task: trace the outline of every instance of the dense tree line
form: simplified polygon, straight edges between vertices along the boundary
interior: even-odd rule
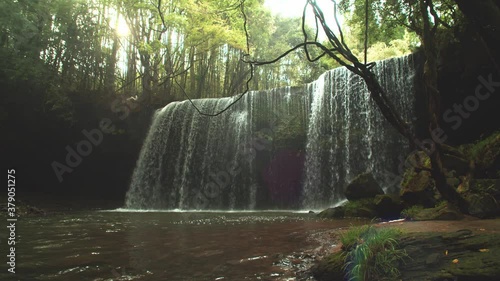
[[[244,83],[249,76],[249,67],[241,60],[246,51],[246,43],[241,6],[243,2],[232,0],[221,1],[167,0],[87,0],[39,0],[35,1],[20,0],[0,2],[0,58],[3,64],[0,70],[0,86],[16,97],[17,102],[27,101],[33,108],[54,115],[69,124],[75,121],[75,108],[81,103],[105,104],[117,97],[132,98],[142,104],[157,108],[171,101],[183,99],[186,93],[192,98],[222,97],[235,95],[243,91]],[[300,20],[273,16],[263,5],[263,1],[249,0],[243,3],[247,15],[250,51],[255,58],[264,59],[272,57],[300,40]],[[318,63],[307,63],[297,55],[275,65],[256,69],[251,88],[258,89],[300,84],[314,80],[325,68]],[[0,109],[4,116],[5,110]]]

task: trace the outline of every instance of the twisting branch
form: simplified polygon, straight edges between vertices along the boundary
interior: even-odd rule
[[[303,35],[304,39],[304,43],[308,41],[308,35],[306,31],[305,25],[306,13],[308,5],[307,1],[304,6],[303,11],[301,25]],[[310,61],[313,62],[318,60],[326,54],[326,52],[322,52],[319,56],[313,59],[310,55],[309,51],[307,47],[309,45],[303,43],[304,51],[309,62]],[[315,33],[314,42],[318,41],[319,30],[318,25],[318,20],[319,19],[315,18]],[[276,61],[287,55],[292,51],[297,49],[298,48],[293,48],[286,52],[285,52],[284,56],[280,56]]]
[[[223,114],[225,112],[235,104],[241,100],[249,91],[250,86],[249,85],[252,80],[254,76],[254,65],[250,63],[250,75],[245,84],[245,90],[240,94],[228,105],[223,109],[215,113],[209,113],[201,111],[184,89],[178,82],[175,78],[174,81],[178,86],[186,97],[190,103],[196,110],[199,114],[204,116],[213,117]],[[245,0],[242,0],[239,5],[243,16],[244,22],[244,30],[246,38],[246,45],[247,53],[242,56],[244,57],[248,57],[250,52],[249,35],[247,25],[247,19],[244,7]],[[241,59],[245,62],[244,58]]]
[[[409,126],[396,111],[394,106],[386,96],[385,90],[382,88],[374,74],[369,70],[376,64],[372,63],[361,63],[358,59],[352,52],[345,42],[343,35],[336,13],[336,4],[334,1],[334,18],[338,28],[339,36],[334,33],[327,24],[323,12],[319,7],[315,0],[308,0],[303,11],[302,28],[302,32],[304,36],[304,42],[291,48],[273,60],[263,62],[253,61],[248,61],[252,65],[258,66],[275,63],[297,49],[303,47],[306,53],[306,57],[311,62],[319,58],[311,58],[307,47],[310,46],[320,49],[322,53],[320,56],[327,55],[349,70],[358,75],[364,80],[373,99],[381,111],[383,115],[391,124],[395,128],[413,144],[417,142],[413,132]],[[332,48],[329,48],[317,41],[308,41],[307,33],[305,29],[305,24],[306,10],[309,6],[312,8],[316,23],[319,23],[322,29],[325,33]]]
[[[208,116],[213,117],[220,115],[228,110],[232,106],[240,100],[249,92],[249,85],[253,78],[254,74],[254,65],[250,64],[249,78],[246,80],[244,93],[242,93],[227,106],[223,109],[215,113],[209,113],[201,111],[199,107],[195,104],[193,100],[178,81],[177,81],[176,77],[181,74],[189,70],[191,66],[186,69],[182,71],[165,78],[165,79],[160,85],[165,83],[167,80],[172,79],[176,85],[180,88],[183,94],[200,115]],[[232,6],[225,11],[233,10],[239,7],[244,19],[244,30],[246,37],[246,54],[244,54],[242,60],[246,62],[244,58],[249,56],[250,50],[248,29],[247,28],[247,19],[244,6],[245,0],[242,1]],[[156,7],[158,13],[163,26],[163,32],[167,30],[168,28],[162,9],[162,0],[158,0]]]

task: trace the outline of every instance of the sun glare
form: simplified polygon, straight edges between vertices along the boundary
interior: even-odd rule
[[[306,0],[265,0],[265,6],[273,13],[279,15],[283,17],[302,17],[303,10]],[[317,1],[318,5],[324,14],[327,25],[331,28],[334,33],[338,32],[337,26],[335,22],[333,11],[334,11],[334,4],[330,1],[325,0]],[[306,24],[312,27],[315,26],[315,22],[313,12],[309,6],[306,15]],[[340,26],[344,26],[344,19],[341,14],[337,14],[337,18]],[[320,28],[319,38],[322,40],[326,39],[326,35],[324,33]]]
[[[123,37],[129,36],[130,32],[129,28],[125,20],[122,16],[119,16],[117,23],[115,28],[118,35],[118,36]]]

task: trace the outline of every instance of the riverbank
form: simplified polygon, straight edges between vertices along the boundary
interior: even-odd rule
[[[395,227],[403,232],[398,240],[399,248],[404,250],[408,256],[399,267],[401,274],[401,280],[423,281],[432,280],[500,280],[500,219],[482,220],[470,217],[458,221],[398,221],[390,223],[384,223],[374,224],[375,228]],[[328,242],[317,249],[317,256],[320,260],[311,269],[310,273],[319,281],[327,281],[343,280],[344,273],[334,257],[342,251],[340,237],[347,229],[328,230],[321,233],[322,239]]]

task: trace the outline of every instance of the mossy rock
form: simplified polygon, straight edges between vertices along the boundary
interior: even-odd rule
[[[372,218],[377,217],[377,213],[375,210],[375,204],[373,198],[366,198],[362,199],[349,201],[344,205],[343,204],[344,210],[344,216],[346,217],[355,218],[359,217],[360,218],[367,218],[371,219]]]
[[[315,265],[310,269],[315,279],[319,281],[345,281],[345,274],[343,270],[344,264],[344,256],[341,251],[337,253],[332,254],[322,259],[319,263]]]
[[[412,153],[406,158],[405,163],[405,167],[410,170],[416,170],[429,169],[431,168],[431,164],[429,156],[423,151],[418,151]]]
[[[457,208],[453,207],[448,204],[440,204],[442,205],[432,208],[427,208],[416,211],[414,215],[413,220],[423,221],[428,220],[460,220],[464,218],[464,216]]]
[[[377,195],[384,194],[383,190],[375,179],[372,173],[364,173],[359,175],[346,187],[345,194],[346,198],[351,201],[366,198],[373,198]]]
[[[374,199],[374,208],[376,212],[378,217],[386,219],[390,219],[399,218],[400,214],[403,209],[403,203],[399,195],[393,194],[386,194],[382,195],[377,195]]]
[[[469,230],[465,229],[452,233],[412,233],[404,234],[400,241],[400,245],[412,259],[411,261],[403,264],[400,268],[402,275],[402,280],[423,281],[438,280],[442,281],[447,280],[462,280],[469,281],[478,280],[487,281],[500,280],[500,234],[474,234]]]
[[[318,214],[318,217],[323,218],[339,219],[340,218],[367,218],[371,219],[378,216],[375,207],[374,199],[370,198],[365,198],[346,202],[344,205],[332,208],[329,208],[324,210]]]
[[[416,172],[412,170],[407,170],[404,175],[403,180],[401,184],[401,188],[400,193],[401,199],[409,205],[422,205],[426,207],[433,207],[436,203],[436,194],[435,185],[430,173],[431,172],[426,171],[422,171]]]
[[[343,218],[345,214],[345,208],[342,206],[337,206],[339,207],[329,208],[324,210],[320,212],[317,216],[320,218],[325,218],[336,219]]]
[[[463,145],[458,148],[460,152],[467,156],[469,161],[473,161],[476,167],[475,172],[475,177],[481,177],[496,178],[500,175],[497,174],[500,168],[500,131],[497,131],[489,136],[473,144],[469,144]]]
[[[17,200],[16,207],[16,212],[17,216],[33,216],[46,215],[47,212],[44,210],[34,206],[27,202],[21,200]],[[8,213],[8,208],[7,204],[1,204],[0,207],[0,212],[6,216]]]

